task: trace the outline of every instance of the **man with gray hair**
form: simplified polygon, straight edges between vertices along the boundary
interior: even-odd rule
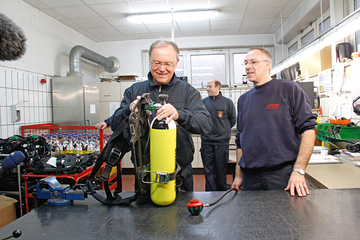
[[[272,64],[271,54],[266,50],[261,48],[254,48],[247,53],[244,64],[248,80],[254,83],[254,88],[239,97],[237,108],[238,108],[236,143],[237,147],[237,157],[236,176],[232,187],[243,190],[283,190],[290,191],[291,196],[295,196],[295,190],[299,197],[306,196],[310,193],[305,180],[305,170],[313,150],[316,136],[315,131],[316,124],[309,99],[304,91],[294,81],[274,79],[269,75]]]
[[[176,163],[181,167],[182,190],[189,191],[193,191],[193,171],[190,163],[193,161],[194,147],[191,134],[202,134],[210,132],[212,125],[210,114],[206,109],[201,100],[200,93],[189,84],[179,79],[175,74],[175,70],[179,60],[179,50],[177,46],[174,42],[163,40],[156,40],[150,47],[149,52],[150,70],[147,81],[139,82],[135,83],[125,90],[123,99],[120,106],[108,120],[113,131],[128,116],[135,105],[138,97],[145,93],[150,93],[150,98],[156,102],[160,102],[159,94],[167,94],[168,98],[167,103],[157,110],[156,114],[150,115],[150,121],[155,118],[158,120],[167,119],[166,124],[173,120],[177,123]]]

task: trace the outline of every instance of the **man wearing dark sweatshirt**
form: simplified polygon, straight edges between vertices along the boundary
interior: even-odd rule
[[[212,118],[213,126],[210,133],[201,135],[201,153],[205,174],[206,181],[205,190],[208,191],[222,191],[226,190],[226,182],[227,166],[229,158],[229,143],[231,136],[231,128],[236,124],[236,112],[234,104],[230,99],[223,96],[220,90],[222,84],[217,80],[210,80],[207,85],[208,97],[202,100],[206,108],[209,112]]]
[[[254,88],[240,96],[237,107],[238,111],[236,140],[237,148],[237,157],[236,176],[232,186],[240,190],[278,190],[283,189],[290,192],[291,196],[295,196],[295,190],[299,197],[306,196],[310,193],[305,180],[305,170],[313,150],[316,136],[315,132],[316,118],[312,113],[310,101],[305,92],[294,81],[275,79],[271,78],[270,71],[272,64],[271,54],[266,50],[261,48],[254,48],[247,53],[244,64],[248,80],[254,83]]]

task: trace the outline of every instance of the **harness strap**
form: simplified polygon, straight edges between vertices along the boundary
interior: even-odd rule
[[[100,179],[104,181],[108,181],[108,179],[112,170],[112,168],[118,164],[121,160],[122,159],[121,156],[123,155],[120,150],[116,148],[112,148],[109,156],[108,157],[106,164],[104,168],[101,176]]]
[[[96,162],[90,175],[90,179],[93,178],[98,171],[106,160],[107,156],[108,156],[110,151],[112,151],[112,147],[111,146],[114,140],[115,139],[121,134],[122,134],[124,130],[128,127],[128,118],[125,118],[115,130],[111,136],[107,144],[103,150],[100,154]]]
[[[117,198],[113,197],[110,191],[107,184],[109,184],[107,182],[103,183],[108,187],[105,187],[106,196],[107,198],[97,193],[90,180],[87,180],[86,184],[88,188],[90,194],[97,200],[102,203],[106,205],[128,205],[135,201],[140,196],[140,192],[138,191],[136,191],[134,195],[123,199],[119,196]]]
[[[94,197],[98,201],[106,205],[128,205],[133,202],[139,197],[140,193],[139,191],[136,191],[134,195],[127,198],[122,199],[117,193],[115,198],[110,190],[108,179],[112,169],[112,167],[117,166],[118,173],[117,174],[118,186],[116,192],[121,191],[121,179],[120,162],[126,153],[131,149],[130,145],[127,145],[127,141],[124,135],[124,131],[128,128],[128,118],[125,118],[115,130],[109,140],[107,144],[103,150],[100,154],[96,162],[90,175],[90,179],[92,179],[101,167],[105,161],[106,163],[101,178],[104,182],[104,187],[106,195],[106,198],[103,196],[97,193],[91,181],[92,180],[87,180],[86,185],[88,189],[88,193]]]
[[[56,160],[56,175],[61,175],[62,173],[62,155],[59,155]]]
[[[178,173],[181,169],[179,165],[177,163],[177,166],[174,172],[173,173],[161,172],[154,171],[150,171],[146,169],[140,172],[139,173],[139,177],[142,181],[144,183],[149,184],[153,183],[168,184],[170,180],[175,180]],[[144,179],[147,174],[148,173],[154,173],[156,174],[155,181],[153,182],[145,181]]]

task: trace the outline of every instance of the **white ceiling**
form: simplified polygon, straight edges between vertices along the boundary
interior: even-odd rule
[[[192,22],[176,22],[175,27],[175,38],[184,37],[257,34],[274,34],[302,1],[303,0],[22,0],[45,13],[96,42],[104,42],[143,39],[171,38],[171,24],[139,24],[131,23],[126,20],[126,16],[137,13],[164,12],[170,12],[172,7],[176,11],[186,10],[209,9],[216,9],[220,11],[218,18],[209,20]],[[304,29],[308,23],[307,21],[302,24]]]

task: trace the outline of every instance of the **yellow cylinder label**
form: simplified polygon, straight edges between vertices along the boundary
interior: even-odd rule
[[[176,129],[154,129],[150,128],[150,171],[169,173],[170,174],[174,172],[175,170],[176,133]],[[164,206],[169,205],[175,201],[176,195],[176,180],[171,180],[166,184],[158,183],[152,183],[150,188],[151,190],[151,198],[154,203],[158,205]],[[156,173],[150,172],[150,181],[155,182],[156,178]]]

